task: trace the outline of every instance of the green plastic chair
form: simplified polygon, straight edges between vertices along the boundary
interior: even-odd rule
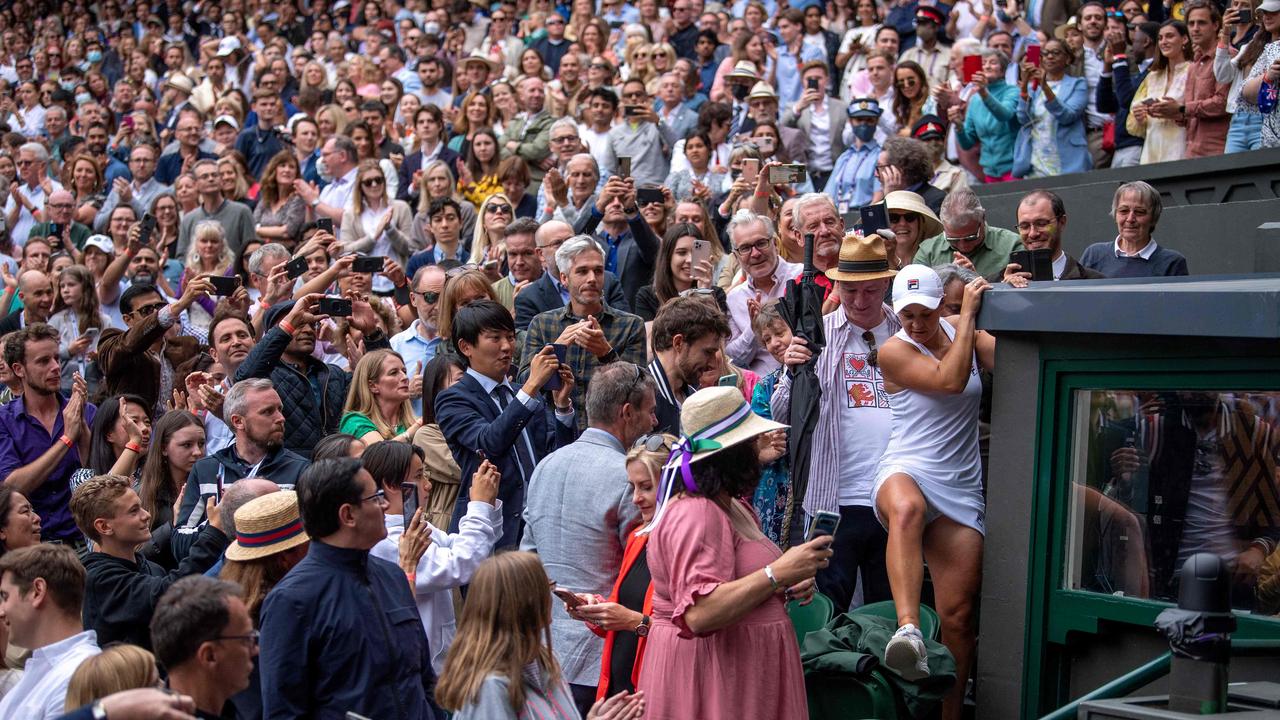
[[[818,675],[806,675],[806,691],[810,720],[894,720],[900,716],[894,689],[883,677],[881,671],[877,670],[862,678],[852,678],[847,676],[829,677]]]
[[[802,645],[807,634],[823,628],[833,618],[833,604],[831,600],[820,592],[815,592],[813,599],[808,605],[800,605],[798,601],[791,601],[787,603],[786,608],[797,636],[798,643]]]
[[[923,636],[928,639],[938,641],[940,636],[940,621],[935,609],[921,603],[920,608],[920,629]],[[866,614],[886,618],[897,621],[897,613],[893,601],[883,601],[862,606],[850,612],[857,614]]]

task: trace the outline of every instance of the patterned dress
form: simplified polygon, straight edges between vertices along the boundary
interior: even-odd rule
[[[762,529],[767,537],[780,547],[786,549],[786,534],[784,524],[792,488],[789,473],[790,462],[788,454],[762,467],[762,476],[752,499],[753,506],[760,519]],[[773,419],[769,401],[784,368],[778,368],[761,379],[755,386],[751,401],[753,412],[766,419]]]

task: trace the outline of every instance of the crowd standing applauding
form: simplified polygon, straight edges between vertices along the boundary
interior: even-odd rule
[[[1162,195],[1145,181],[1121,184],[1110,207],[1117,229],[1074,258],[1061,248],[1070,209],[1050,190],[1026,194],[1013,218],[989,217],[972,186],[1280,146],[1280,0],[1104,2],[880,0],[572,0],[203,0],[17,0],[0,9],[0,644],[0,718],[391,718],[722,719],[807,717],[804,674],[788,611],[824,595],[839,611],[892,600],[897,630],[878,652],[889,671],[911,681],[933,673],[920,610],[926,564],[945,648],[958,669],[942,717],[960,718],[975,655],[985,513],[983,387],[995,362],[995,340],[974,326],[990,284],[1026,287],[1034,276],[1012,253],[1047,252],[1053,280],[1188,275],[1187,259],[1156,241]],[[812,241],[824,346],[789,324],[788,283],[801,275],[805,244]],[[788,427],[805,416],[798,374],[812,372],[820,392],[806,466],[795,475]],[[883,201],[886,228],[856,228],[859,208]]]

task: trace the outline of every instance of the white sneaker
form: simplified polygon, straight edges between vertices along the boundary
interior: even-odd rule
[[[888,643],[885,650],[885,664],[909,682],[920,680],[930,675],[925,644],[920,630],[911,624],[906,624],[898,629]]]

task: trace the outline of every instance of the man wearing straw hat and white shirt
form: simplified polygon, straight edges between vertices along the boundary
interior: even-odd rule
[[[900,329],[900,322],[883,300],[896,272],[890,266],[884,240],[878,233],[865,238],[852,232],[844,238],[837,263],[824,274],[835,283],[840,306],[822,317],[827,346],[817,358],[816,371],[822,392],[820,416],[828,420],[817,424],[814,430],[808,488],[802,503],[807,518],[821,511],[838,512],[842,518],[832,546],[834,561],[817,575],[819,590],[832,599],[838,613],[850,608],[861,576],[862,600],[867,603],[891,599],[885,563],[887,534],[875,517],[871,502],[871,491],[876,471],[892,429],[889,403],[877,359],[878,349]],[[774,420],[790,423],[791,374],[783,373],[770,399]],[[784,354],[784,364],[793,369],[814,357],[805,340],[796,335]],[[793,544],[802,536],[806,523],[793,521],[791,528]]]

